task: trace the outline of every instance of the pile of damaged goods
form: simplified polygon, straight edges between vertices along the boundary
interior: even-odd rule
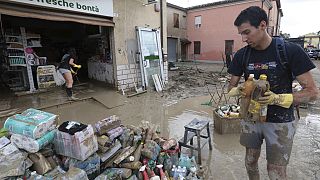
[[[16,114],[10,117],[5,121],[4,126],[0,133],[0,179],[57,179],[80,180],[92,179],[103,180],[116,180],[127,179],[156,180],[187,179],[194,180],[203,179],[203,169],[197,165],[194,157],[190,158],[185,154],[180,154],[178,142],[174,138],[164,139],[160,136],[159,126],[144,121],[138,126],[125,126],[117,116],[111,116],[99,121],[93,125],[88,125],[73,121],[66,121],[58,124],[58,116],[54,114],[30,108],[20,114]]]

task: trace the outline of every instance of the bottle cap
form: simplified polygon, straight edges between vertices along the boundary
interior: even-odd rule
[[[259,78],[259,79],[263,80],[267,80],[267,75],[265,74],[261,74]]]

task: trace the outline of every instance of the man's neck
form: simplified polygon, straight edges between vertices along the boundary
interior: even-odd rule
[[[259,47],[258,45],[255,49],[258,50],[264,50],[268,48],[272,41],[272,37],[268,34],[265,34],[265,35],[262,39]]]

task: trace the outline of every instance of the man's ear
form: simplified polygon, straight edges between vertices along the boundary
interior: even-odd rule
[[[264,21],[261,21],[259,27],[263,30],[267,29],[267,25],[266,21],[262,20]]]

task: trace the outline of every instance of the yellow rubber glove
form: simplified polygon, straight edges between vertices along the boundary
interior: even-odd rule
[[[260,114],[260,107],[261,109],[260,103],[256,102],[258,101],[251,100],[250,103],[248,110],[250,113],[255,114]]]
[[[80,69],[81,67],[81,65],[79,65],[75,64],[73,67]]]
[[[267,91],[266,93],[265,91],[264,97],[260,97],[258,100],[258,102],[262,105],[277,105],[285,108],[289,108],[292,105],[293,101],[293,95],[291,94],[276,94],[271,91]]]
[[[230,90],[227,95],[230,97],[243,96],[245,95],[244,91],[243,93],[244,87],[238,86],[239,87],[235,87]]]
[[[71,67],[70,70],[72,74],[76,74],[76,73]]]

